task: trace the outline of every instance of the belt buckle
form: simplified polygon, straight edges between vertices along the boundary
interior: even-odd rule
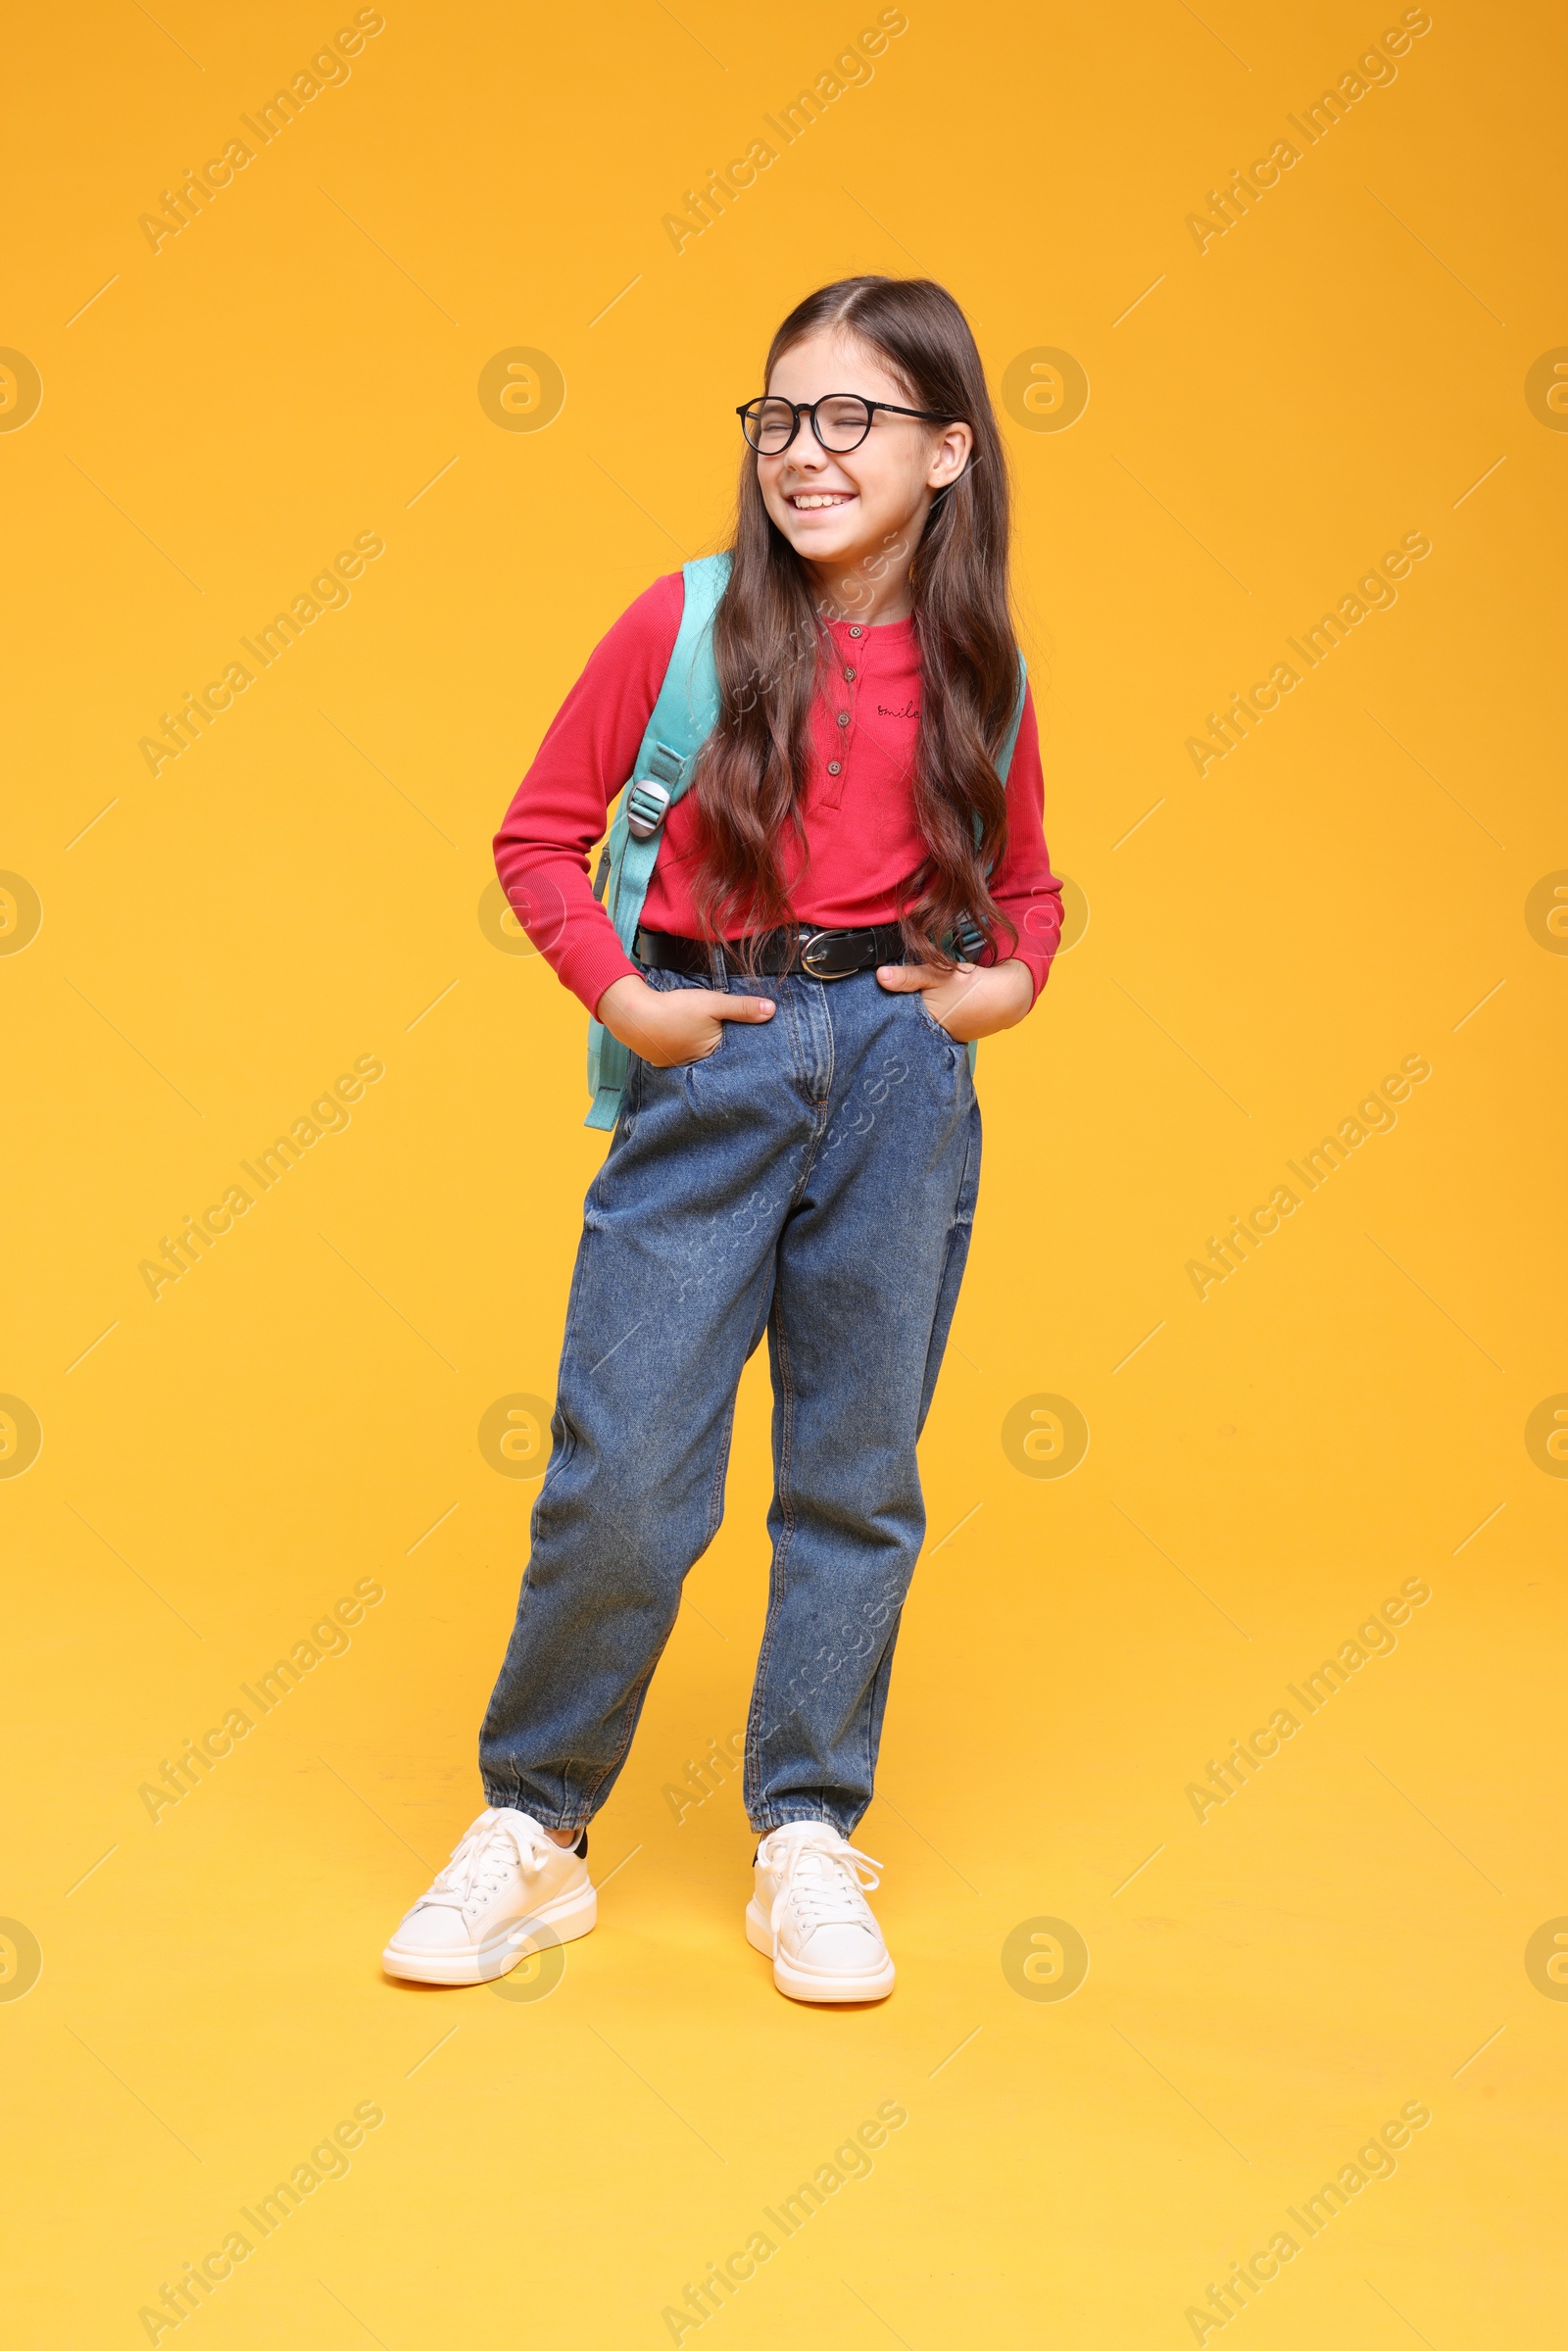
[[[813,954],[826,945],[827,952],[831,952],[831,942],[849,938],[854,934],[850,930],[841,928],[816,931],[801,942],[801,967],[810,976],[824,983],[850,976],[864,967],[858,964],[847,966],[841,969],[821,968],[812,960]]]

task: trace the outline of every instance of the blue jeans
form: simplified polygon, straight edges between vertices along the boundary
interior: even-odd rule
[[[675,1622],[684,1578],[719,1526],[738,1379],[766,1329],[774,1390],[771,1586],[747,1732],[743,1794],[755,1830],[823,1818],[850,1835],[868,1803],[900,1616],[926,1526],[916,1456],[965,1263],[980,1170],[980,1116],[966,1055],[913,995],[888,994],[868,972],[826,983],[799,975],[746,982],[650,971],[655,989],[725,985],[775,999],[768,1024],[724,1023],[717,1051],[700,1062],[661,1070],[634,1056],[612,1148],[590,1190],[569,1298],[548,1470],[532,1515],[532,1551],[509,1646],[480,1736],[486,1800],[566,1831],[584,1825],[609,1795],[627,1754],[651,1678]]]

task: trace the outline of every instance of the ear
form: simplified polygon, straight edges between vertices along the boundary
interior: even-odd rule
[[[974,434],[968,422],[956,420],[945,427],[934,451],[925,485],[935,492],[951,486],[961,474],[969,463],[974,444]]]

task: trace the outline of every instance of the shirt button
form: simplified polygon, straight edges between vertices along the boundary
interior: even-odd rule
[[[846,727],[850,722],[850,713],[846,711],[842,711],[837,714],[837,722],[840,727]]]
[[[859,625],[855,625],[850,628],[850,634],[853,638],[858,639],[862,635],[862,630]]]
[[[827,773],[836,776],[842,772],[842,763],[836,759],[828,762]]]
[[[856,679],[857,671],[854,666],[846,666],[843,672],[845,679],[852,682]]]

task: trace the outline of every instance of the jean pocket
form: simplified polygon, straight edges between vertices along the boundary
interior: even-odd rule
[[[928,1008],[924,992],[915,992],[915,1001],[921,1017],[927,1027],[950,1046],[959,1043]]]
[[[642,975],[646,982],[657,994],[669,994],[693,990],[709,991],[714,984],[709,974],[697,975],[676,971],[644,968]],[[673,1074],[696,1068],[712,1059],[723,1050],[730,1023],[720,1023],[718,1041],[711,1051],[688,1060],[661,1065],[644,1063],[649,1070]]]

